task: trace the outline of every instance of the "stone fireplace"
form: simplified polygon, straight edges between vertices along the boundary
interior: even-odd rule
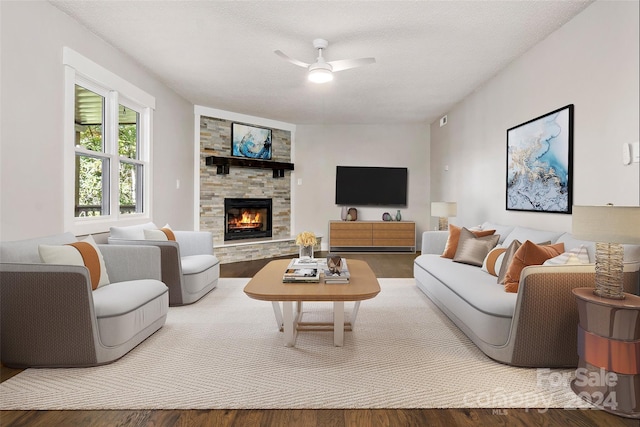
[[[219,175],[217,166],[206,165],[206,158],[210,156],[227,157],[231,156],[231,126],[233,122],[229,120],[201,115],[200,120],[200,230],[212,232],[214,252],[223,264],[247,260],[260,259],[290,255],[295,255],[298,251],[291,229],[291,171],[285,170],[277,178],[271,169],[261,169],[248,166],[230,166]],[[271,235],[246,237],[246,228],[233,233],[229,233],[225,203],[225,199],[271,199]],[[273,128],[272,133],[273,162],[291,162],[291,131]],[[228,234],[239,234],[241,238],[230,240]],[[234,211],[233,216],[242,214]]]
[[[224,237],[224,241],[259,238],[272,237],[272,198],[261,199],[255,198],[224,198],[224,205],[225,228]]]

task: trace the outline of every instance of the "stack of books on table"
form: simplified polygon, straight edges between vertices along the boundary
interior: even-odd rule
[[[283,283],[319,283],[320,270],[317,261],[310,262],[307,260],[302,260],[308,262],[300,262],[300,259],[294,258],[289,264],[283,276]]]
[[[293,268],[320,268],[324,265],[326,268],[326,260],[318,258],[310,258],[293,258],[288,265],[288,269]]]
[[[325,266],[323,273],[324,273],[324,283],[329,284],[348,284],[350,279],[350,274],[347,266],[347,262],[345,258],[342,258],[341,263],[341,268],[339,273],[333,273]]]

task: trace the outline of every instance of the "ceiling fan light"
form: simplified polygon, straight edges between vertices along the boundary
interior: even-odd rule
[[[333,80],[333,74],[330,70],[322,68],[317,68],[309,71],[308,76],[308,80],[312,82],[320,84],[328,82]]]

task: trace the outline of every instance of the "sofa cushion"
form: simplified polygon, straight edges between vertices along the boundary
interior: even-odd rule
[[[442,257],[446,258],[453,259],[456,253],[460,237],[460,234],[462,227],[458,227],[449,223],[449,234],[447,242]],[[479,230],[477,231],[471,231],[474,235],[478,237],[482,237],[494,234],[496,230]]]
[[[109,284],[109,279],[103,257],[92,236],[90,235],[82,241],[69,243],[62,245],[39,245],[38,250],[42,262],[50,264],[71,265],[78,265],[87,267],[93,291],[101,286]]]
[[[145,240],[171,241],[175,241],[176,239],[175,235],[168,223],[167,223],[165,226],[159,229],[143,229]]]
[[[589,262],[595,262],[595,242],[585,240],[577,239],[570,233],[563,233],[556,241],[556,243],[564,243],[566,248],[574,248],[582,246],[586,248],[589,258]]]
[[[481,266],[486,256],[496,245],[500,236],[495,234],[493,235],[478,237],[472,232],[462,227],[460,234],[459,242],[453,261],[477,266]]]
[[[515,226],[502,225],[489,222],[484,222],[480,227],[481,230],[495,230],[495,234],[501,235],[498,244],[502,244],[508,235],[514,230]]]
[[[560,232],[548,231],[524,227],[516,226],[512,232],[506,237],[503,243],[504,246],[508,246],[512,241],[517,240],[524,243],[527,239],[534,243],[539,244],[543,242],[549,241],[556,244],[557,239],[564,233]]]
[[[487,274],[475,266],[465,264],[455,263],[451,260],[437,255],[428,254],[417,256],[415,263],[470,305],[481,312],[494,316],[505,317],[512,317],[515,309],[517,294],[508,293],[504,292],[503,286],[496,283],[495,278]]]
[[[138,225],[119,227],[110,227],[110,237],[115,239],[136,240],[145,240],[144,229],[159,229],[153,222],[149,222],[149,223]]]
[[[510,265],[517,250],[521,247],[522,243],[518,240],[513,240],[510,244],[505,253],[505,255],[500,266],[500,270],[498,276],[497,283],[504,284],[507,270]],[[548,245],[552,243],[549,241],[537,243],[543,245]]]
[[[542,265],[548,259],[561,254],[564,250],[564,243],[560,243],[551,245],[538,245],[527,239],[516,252],[507,270],[504,283],[506,292],[517,292],[521,273],[524,267],[532,265]]]
[[[517,250],[521,247],[522,243],[518,240],[513,240],[506,249],[497,277],[497,284],[504,284],[504,282],[507,270]]]
[[[505,254],[507,248],[500,247],[496,247],[489,252],[483,261],[482,270],[494,276],[498,276]]]
[[[543,265],[554,265],[577,264],[590,264],[587,248],[583,245],[580,246],[572,249],[561,254],[557,256],[544,261]]]

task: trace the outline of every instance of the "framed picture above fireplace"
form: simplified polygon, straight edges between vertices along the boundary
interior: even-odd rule
[[[231,155],[235,157],[239,157],[255,159],[272,160],[272,130],[270,129],[253,126],[239,123],[232,123],[231,128],[232,151]]]

